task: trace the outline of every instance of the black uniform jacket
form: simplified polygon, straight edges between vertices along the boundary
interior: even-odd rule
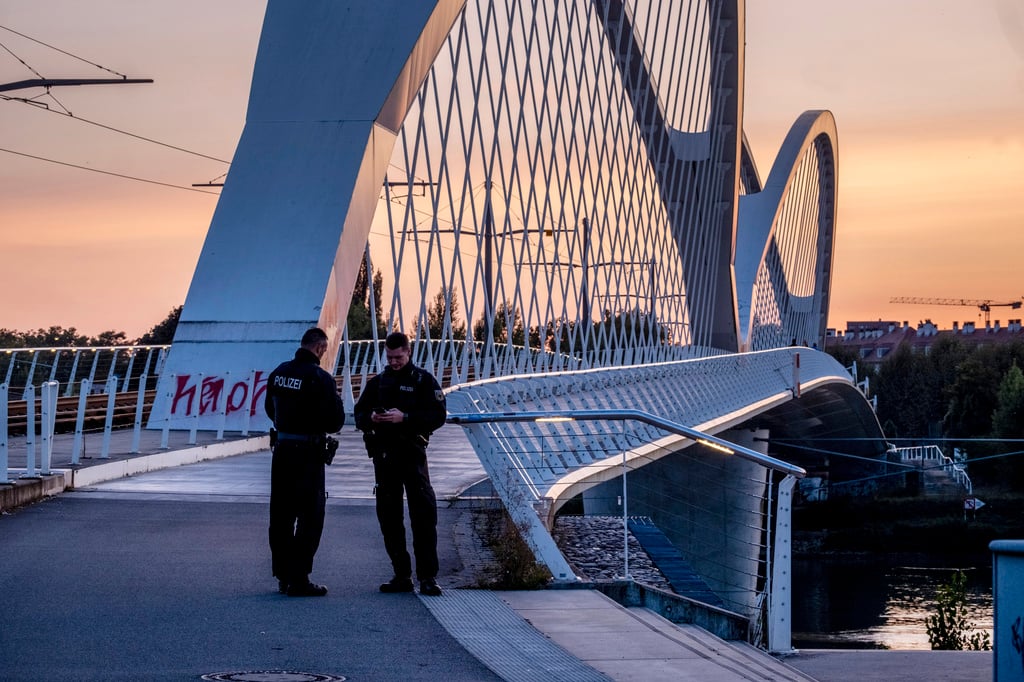
[[[410,363],[396,371],[387,366],[383,373],[371,378],[361,392],[354,409],[356,428],[367,434],[374,434],[386,442],[416,436],[422,437],[424,446],[430,434],[445,423],[447,416],[445,397],[436,379],[428,372]],[[407,415],[404,422],[397,424],[372,422],[371,414],[375,408],[391,409],[397,408]]]
[[[300,347],[295,353],[294,359],[281,364],[269,375],[265,399],[265,411],[279,432],[295,434],[318,435],[337,432],[345,423],[344,405],[333,377],[319,366],[317,357],[310,351]]]

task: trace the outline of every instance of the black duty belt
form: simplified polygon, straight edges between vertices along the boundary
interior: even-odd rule
[[[297,442],[313,444],[323,442],[325,436],[317,434],[296,434],[278,431],[276,437],[279,442]]]

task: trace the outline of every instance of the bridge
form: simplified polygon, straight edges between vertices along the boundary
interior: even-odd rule
[[[465,425],[476,454],[534,552],[559,581],[573,582],[577,572],[551,541],[551,524],[567,504],[588,513],[649,516],[725,607],[750,623],[751,640],[772,651],[789,649],[788,516],[792,494],[804,472],[790,443],[847,437],[856,454],[869,459],[884,455],[875,414],[844,369],[822,352],[834,250],[837,155],[835,122],[827,110],[799,115],[763,183],[743,133],[744,2],[661,3],[607,0],[513,4],[484,0],[347,2],[269,0],[256,60],[247,119],[203,247],[172,345],[158,356],[148,429],[250,432],[268,428],[260,405],[267,375],[309,326],[322,326],[333,340],[323,364],[334,369],[348,407],[364,380],[384,367],[380,341],[389,330],[405,330],[415,339],[414,360],[445,380],[451,422]]]

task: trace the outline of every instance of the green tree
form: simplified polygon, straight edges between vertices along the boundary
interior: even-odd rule
[[[32,348],[73,347],[96,345],[89,337],[79,334],[74,326],[66,329],[59,326],[52,326],[47,329],[40,328],[34,331],[26,332],[22,335],[22,346]]]
[[[23,343],[23,333],[5,328],[0,328],[0,348],[15,348],[22,347]]]
[[[101,333],[97,336],[90,339],[89,345],[98,346],[110,346],[127,345],[128,343],[126,332],[121,331],[108,330]]]
[[[997,405],[997,390],[1003,376],[1010,366],[1008,349],[991,346],[983,346],[977,348],[957,366],[954,380],[948,391],[949,399],[944,420],[945,434],[957,438],[985,437],[992,431],[992,417]]]
[[[889,354],[879,368],[877,378],[874,385],[878,401],[878,420],[884,424],[892,423],[899,434],[928,435],[928,393],[933,383],[928,380],[929,367],[924,357],[914,353],[909,344],[901,344]]]
[[[382,321],[382,275],[379,269],[374,275],[372,285],[374,297],[374,314],[371,314],[369,299],[370,287],[367,262],[364,258],[360,264],[360,269],[355,283],[346,320],[349,340],[368,339],[373,338],[373,323],[376,318],[378,336],[384,336],[385,327]]]
[[[183,306],[179,305],[171,309],[165,319],[155,325],[146,333],[135,342],[141,345],[165,345],[170,344],[173,340],[177,325],[178,325]]]
[[[432,340],[443,339],[446,320],[450,320],[452,339],[466,339],[466,323],[459,320],[458,312],[457,289],[453,286],[449,294],[443,287],[436,295],[427,310],[427,329]]]
[[[603,313],[601,321],[594,325],[594,335],[598,349],[609,348],[616,348],[627,344],[646,345],[660,345],[668,340],[668,331],[647,314],[639,310],[625,311],[615,314],[606,309]]]
[[[1024,438],[1024,374],[1015,361],[1001,381],[997,393],[997,405],[992,417],[992,436],[998,438]]]
[[[524,347],[526,339],[526,332],[523,325],[521,313],[518,309],[511,309],[504,301],[496,308],[493,326],[493,338],[495,343],[507,343]],[[481,317],[473,324],[473,336],[478,341],[486,341],[487,335],[486,321]]]
[[[858,372],[862,369],[861,359],[856,349],[835,343],[830,345],[826,346],[825,351],[846,368],[850,368],[854,363],[858,363]]]

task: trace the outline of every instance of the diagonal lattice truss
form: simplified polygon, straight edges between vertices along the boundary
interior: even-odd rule
[[[245,128],[198,263],[159,388],[152,418],[176,428],[224,415],[229,428],[240,424],[245,406],[255,419],[265,373],[291,351],[307,326],[320,325],[339,343],[330,355],[351,399],[359,378],[380,370],[382,334],[398,328],[415,338],[415,360],[452,385],[501,376],[666,362],[821,339],[827,306],[834,210],[834,129],[801,119],[762,190],[742,135],[743,3],[702,0],[459,1],[354,3],[268,1]]]
[[[467,3],[443,44],[400,129],[371,225],[366,256],[370,271],[381,271],[380,303],[368,302],[367,309],[381,311],[372,331],[393,327],[415,335],[421,359],[447,358],[454,383],[495,375],[679,359],[736,346],[733,319],[715,320],[717,301],[732,301],[729,269],[735,177],[736,111],[727,107],[736,64],[729,64],[720,2],[507,2]]]

